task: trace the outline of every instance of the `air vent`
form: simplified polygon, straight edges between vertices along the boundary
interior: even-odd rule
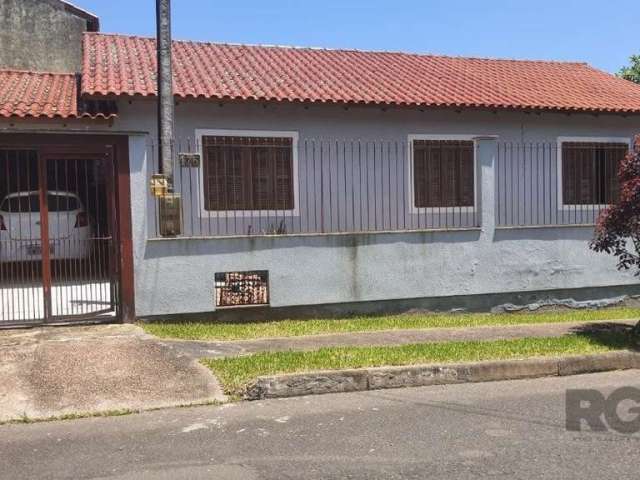
[[[268,271],[248,271],[246,272],[231,272],[215,273],[216,307],[223,308],[269,305]]]

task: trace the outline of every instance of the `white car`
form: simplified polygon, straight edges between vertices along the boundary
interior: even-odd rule
[[[42,260],[41,224],[39,202],[39,192],[35,191],[11,193],[0,202],[0,263],[35,261]],[[49,243],[50,259],[55,260],[84,259],[91,254],[92,229],[87,212],[78,195],[69,192],[49,191],[47,195],[49,234]]]

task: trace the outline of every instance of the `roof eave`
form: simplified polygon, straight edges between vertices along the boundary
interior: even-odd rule
[[[385,108],[405,108],[429,110],[445,109],[450,110],[514,111],[528,113],[554,113],[599,115],[603,114],[624,115],[640,115],[640,106],[636,109],[601,108],[530,105],[514,106],[510,105],[458,103],[432,103],[400,102],[339,100],[329,99],[316,100],[260,97],[249,98],[243,97],[195,95],[191,94],[176,94],[175,99],[181,101],[198,101],[244,103],[261,103],[315,105],[362,106]],[[135,99],[154,99],[158,96],[154,93],[122,92],[106,91],[83,91],[81,96],[86,98]]]

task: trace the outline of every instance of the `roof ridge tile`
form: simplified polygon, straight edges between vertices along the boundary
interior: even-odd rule
[[[385,54],[406,56],[429,57],[447,59],[471,60],[495,62],[537,63],[544,64],[577,65],[589,65],[588,62],[550,59],[525,59],[515,58],[457,55],[417,52],[413,52],[398,50],[381,50],[338,47],[304,46],[277,44],[248,43],[216,41],[181,39],[174,38],[172,42],[181,44],[210,45],[236,47],[258,48],[290,50],[308,50],[310,51],[347,53],[349,52],[365,54]],[[119,37],[133,39],[141,39],[155,42],[155,37],[142,35],[123,34],[111,32],[84,32],[84,35],[88,35],[110,37]]]

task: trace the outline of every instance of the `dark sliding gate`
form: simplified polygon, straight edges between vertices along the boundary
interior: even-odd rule
[[[115,165],[112,151],[108,147],[99,153],[70,152],[60,148],[27,148],[0,148],[0,326],[69,322],[101,319],[108,320],[116,318],[119,296],[118,251],[115,192]]]

